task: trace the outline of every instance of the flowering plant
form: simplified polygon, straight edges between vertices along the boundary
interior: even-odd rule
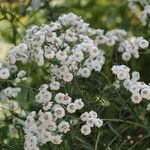
[[[1,90],[0,97],[1,101],[15,99],[19,102],[22,98],[24,101],[24,106],[20,106],[23,110],[23,114],[19,115],[15,113],[13,119],[14,124],[23,127],[25,135],[24,150],[39,150],[43,145],[51,146],[59,144],[66,149],[66,142],[68,142],[72,150],[73,146],[78,147],[78,143],[83,143],[79,149],[93,149],[89,143],[93,143],[95,149],[105,148],[109,148],[113,142],[101,144],[100,137],[102,138],[105,134],[108,134],[108,138],[112,138],[112,134],[108,133],[110,128],[116,135],[116,139],[121,136],[114,128],[111,121],[117,122],[120,130],[127,130],[119,124],[122,123],[132,125],[136,128],[141,127],[146,133],[149,128],[149,124],[142,121],[138,116],[132,106],[136,108],[136,104],[145,103],[150,99],[150,85],[140,81],[140,74],[136,71],[130,72],[130,68],[123,63],[127,63],[133,58],[139,58],[140,52],[149,47],[149,42],[142,37],[130,37],[125,30],[116,29],[106,32],[101,29],[96,29],[92,28],[81,18],[72,13],[61,15],[56,21],[49,24],[44,24],[39,27],[34,25],[28,29],[22,43],[10,49],[8,56],[8,61],[0,63],[0,78],[3,85],[8,87]],[[113,64],[107,59],[112,57],[108,54],[112,54]],[[150,143],[146,142],[146,147]],[[110,113],[111,117],[107,118]],[[108,73],[111,69],[112,73]]]

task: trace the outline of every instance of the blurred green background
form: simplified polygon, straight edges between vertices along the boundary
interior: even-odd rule
[[[106,31],[117,28],[124,29],[129,32],[129,35],[142,36],[148,40],[150,39],[150,29],[149,25],[143,26],[141,24],[137,17],[140,12],[140,8],[137,8],[136,14],[132,14],[128,6],[127,0],[0,0],[0,59],[4,59],[6,57],[8,49],[13,45],[17,45],[22,39],[25,34],[25,30],[30,26],[34,24],[39,25],[53,21],[59,16],[64,13],[72,12],[78,15],[83,17],[84,20],[90,23],[92,27],[96,28],[100,28],[106,30]],[[142,78],[146,83],[150,82],[150,52],[148,48],[146,51],[142,52],[140,58],[131,62],[132,67],[137,70],[142,74]]]

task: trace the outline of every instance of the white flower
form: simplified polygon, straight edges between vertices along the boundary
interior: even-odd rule
[[[54,144],[61,144],[62,140],[62,137],[59,135],[53,135],[51,139],[51,142]]]
[[[130,69],[130,68],[125,65],[121,65],[119,66],[121,70],[127,73],[129,73]]]
[[[124,52],[122,55],[122,60],[127,61],[129,61],[131,58],[131,53],[127,52]]]
[[[93,58],[97,57],[100,53],[99,49],[96,47],[94,46],[89,48],[90,57]]]
[[[47,103],[43,103],[43,110],[47,111],[47,110],[51,109],[51,108],[53,104],[53,102],[49,102]]]
[[[132,80],[137,81],[140,79],[140,75],[139,72],[135,71],[133,72],[132,73]]]
[[[59,71],[60,75],[64,75],[69,72],[69,68],[68,67],[64,65],[65,66],[61,66],[59,69]]]
[[[115,39],[113,37],[109,37],[108,39],[107,37],[106,44],[109,46],[113,46],[115,43]]]
[[[56,131],[57,127],[56,122],[54,121],[49,121],[47,124],[47,129],[50,131]]]
[[[71,73],[67,73],[63,75],[63,80],[66,82],[71,82],[73,78],[73,74]]]
[[[131,80],[129,79],[127,79],[123,81],[123,85],[128,91],[131,87]]]
[[[138,39],[138,44],[140,48],[144,49],[148,47],[149,46],[149,42],[146,40],[142,38],[139,40]]]
[[[80,75],[83,77],[88,78],[91,74],[91,70],[88,68],[84,68],[80,69]]]
[[[114,65],[111,70],[112,70],[112,71],[116,76],[117,74],[117,78],[120,80],[123,80],[131,78],[130,77],[129,73],[130,69],[130,68],[124,65],[122,65],[118,66],[120,65]]]
[[[46,36],[46,41],[48,42],[52,42],[53,43],[56,38],[57,37],[55,32],[48,32]]]
[[[128,78],[130,77],[128,73],[121,71],[121,72],[117,74],[117,78],[120,80],[130,79]]]
[[[53,107],[54,112],[54,116],[58,118],[63,118],[65,116],[65,112],[64,108],[60,105],[59,104],[55,104]]]
[[[46,49],[44,55],[45,58],[49,59],[53,59],[55,55],[55,52],[49,48],[50,49]]]
[[[94,123],[96,127],[100,128],[103,124],[103,120],[98,118],[94,120],[96,121]]]
[[[59,90],[60,86],[60,83],[56,81],[52,81],[54,82],[50,83],[50,86],[51,90]]]
[[[51,100],[52,96],[52,94],[48,91],[40,91],[39,94],[35,95],[37,96],[35,97],[37,102],[40,103],[47,103]]]
[[[0,70],[0,78],[5,80],[5,79],[9,78],[10,74],[9,70],[7,68],[3,68],[1,69]]]
[[[45,112],[45,113],[41,111],[39,111],[39,121],[41,121],[43,123],[47,123],[53,120],[53,116],[51,112]]]
[[[96,112],[92,110],[92,111],[89,112],[89,117],[92,118],[97,118],[97,116],[98,116]]]
[[[136,104],[140,103],[142,100],[142,99],[141,95],[137,93],[138,94],[133,94],[131,97],[131,101]]]
[[[67,57],[67,53],[64,51],[58,51],[56,54],[56,58],[60,61],[64,61]]]
[[[141,87],[137,84],[133,82],[133,84],[131,83],[129,91],[134,94],[139,93],[141,89]]]
[[[73,103],[71,103],[67,105],[67,108],[66,108],[69,113],[75,113],[75,112],[77,109],[76,105]]]
[[[146,87],[141,90],[141,94],[142,98],[144,98],[148,100],[150,100],[150,87]]]
[[[81,129],[81,133],[85,135],[89,135],[91,132],[91,128],[87,125],[86,124],[82,126]]]
[[[94,127],[95,119],[96,118],[88,118],[86,122],[86,124],[90,127]]]
[[[39,91],[47,91],[48,87],[48,85],[46,84],[42,84],[39,89]]]
[[[83,121],[87,121],[89,117],[89,113],[88,112],[84,112],[80,117],[81,120]]]
[[[58,103],[62,103],[64,96],[64,94],[62,93],[57,93],[55,96],[55,101]]]
[[[75,32],[68,30],[66,32],[65,39],[66,41],[71,42],[76,42],[77,40],[77,36]]]
[[[72,55],[73,59],[74,60],[78,62],[81,62],[84,58],[83,52],[81,51],[73,51],[73,57]]]
[[[59,133],[60,132],[63,133],[61,132],[67,133],[70,129],[70,124],[68,122],[64,121],[60,122],[60,124],[58,126]]]
[[[97,45],[106,43],[107,41],[107,37],[106,37],[103,35],[100,35],[96,36],[95,44],[96,42]]]
[[[74,102],[74,103],[79,111],[81,109],[84,107],[84,104],[82,100],[80,99],[76,99]]]
[[[71,98],[67,95],[69,94],[58,93],[57,95],[56,93],[55,100],[56,102],[62,104],[66,105],[70,103],[71,102]]]
[[[21,78],[25,76],[26,75],[26,71],[22,70],[17,73],[17,77]]]
[[[62,102],[61,103],[65,105],[72,103],[71,102],[71,98],[67,95],[69,94],[65,94],[63,97]]]

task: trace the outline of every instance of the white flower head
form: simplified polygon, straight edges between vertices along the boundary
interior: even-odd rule
[[[94,123],[96,127],[100,128],[103,124],[103,120],[98,118],[94,120],[96,121]]]
[[[81,133],[84,135],[89,135],[91,132],[91,128],[87,125],[86,124],[82,126],[81,129]]]
[[[83,103],[82,99],[76,99],[74,102],[78,110],[82,109],[84,107],[84,103]]]
[[[54,144],[61,144],[62,140],[62,136],[60,135],[53,135],[51,138],[51,142]]]
[[[50,83],[50,86],[51,90],[56,90],[54,91],[59,90],[60,86],[60,83],[56,81],[52,81],[54,82]]]
[[[131,101],[136,104],[140,103],[142,100],[142,99],[141,95],[137,93],[138,94],[133,94],[131,97]]]
[[[63,133],[67,133],[70,129],[70,124],[68,122],[64,121],[60,122],[60,124],[58,126],[58,128],[59,132]]]
[[[67,108],[66,108],[69,113],[75,113],[77,109],[77,108],[76,104],[72,103],[71,103],[67,105]]]
[[[5,79],[9,78],[10,74],[9,70],[7,69],[9,68],[4,68],[0,69],[0,78],[5,80]]]
[[[55,104],[53,107],[54,112],[54,116],[57,118],[63,118],[65,116],[65,112],[64,108],[60,105],[59,104]]]

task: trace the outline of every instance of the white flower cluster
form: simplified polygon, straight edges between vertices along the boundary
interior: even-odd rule
[[[116,65],[112,67],[112,72],[116,75],[119,80],[123,80],[123,86],[132,93],[131,100],[134,103],[139,103],[144,99],[150,100],[150,85],[145,84],[144,82],[140,82],[139,79],[140,81],[140,76],[139,72],[134,71],[133,73],[132,71],[132,76],[130,76],[129,71],[130,71],[129,67],[128,67],[124,65]]]
[[[67,114],[71,114],[76,112],[76,111],[81,109],[85,106],[84,105],[83,101],[81,99],[77,99],[73,101],[71,97],[70,97],[66,94],[60,92],[54,95],[50,92],[48,90],[49,86],[51,89],[51,83],[50,86],[49,85],[45,84],[39,88],[39,92],[36,96],[36,101],[42,105],[43,110],[40,110],[37,114],[36,112],[32,112],[29,114],[25,123],[25,127],[24,129],[26,134],[25,139],[25,148],[26,150],[35,149],[33,148],[38,149],[38,145],[40,144],[44,144],[50,141],[54,144],[60,144],[63,140],[62,138],[63,134],[67,133],[70,129],[71,124],[67,121],[66,122],[67,116],[66,118]]]
[[[100,72],[105,61],[104,52],[101,48],[97,48],[102,44],[106,44],[108,46],[113,46],[117,42],[121,40],[127,33],[123,30],[116,29],[108,32],[104,35],[103,30],[90,28],[88,24],[84,22],[81,18],[71,13],[60,16],[56,22],[52,22],[48,25],[43,25],[40,27],[36,26],[32,26],[31,28],[27,30],[27,33],[22,44],[11,49],[9,53],[9,62],[14,65],[17,61],[21,61],[23,63],[27,63],[28,61],[35,60],[38,65],[42,66],[43,64],[48,62],[50,66],[49,69],[50,74],[55,76],[59,79],[63,79],[63,81],[68,82],[72,81],[72,80],[75,75],[79,75],[83,77],[88,78],[91,74],[92,70]],[[55,63],[51,63],[51,61],[55,61]],[[16,80],[19,81],[18,77]]]
[[[10,63],[13,64],[14,64],[18,61],[21,61],[22,63],[26,63],[28,59],[28,54],[29,54],[27,45],[25,43],[21,43],[23,44],[20,44],[17,46],[11,49],[10,49],[8,58]]]
[[[95,111],[92,111],[88,112],[84,112],[80,117],[80,119],[84,122],[86,122],[86,124],[84,124],[81,128],[81,133],[85,135],[89,135],[91,132],[91,128],[95,126],[99,128],[103,125],[103,120],[98,118],[98,116],[96,112]]]
[[[0,95],[0,100],[7,100],[11,98],[15,98],[18,94],[20,91],[21,93],[21,88],[8,87],[5,89],[1,90]]]
[[[142,11],[141,9],[140,15],[138,17],[144,26],[145,25],[147,24],[147,20],[149,19],[150,15],[150,0],[128,0],[128,5],[132,12],[135,13],[136,11],[139,7],[138,8],[139,4],[143,9]]]
[[[4,66],[3,63],[0,63],[0,79],[4,79],[4,80],[9,78],[10,74],[10,72],[7,66]]]
[[[15,80],[15,84],[20,83],[22,81],[23,81],[27,80],[26,73],[26,71],[22,70],[18,72],[17,75],[16,79]]]
[[[139,58],[139,49],[145,49],[149,46],[149,42],[142,37],[132,37],[131,39],[122,41],[122,43],[121,41],[117,50],[122,53],[122,58],[124,61],[128,61],[130,60],[132,55],[136,58]]]
[[[32,26],[31,28],[27,30],[27,33],[22,44],[11,49],[9,53],[9,62],[14,65],[17,61],[21,61],[23,63],[27,63],[28,61],[35,60],[38,65],[41,66],[47,62],[53,65],[50,65],[50,72],[54,75],[61,79],[62,79],[66,82],[70,82],[75,74],[80,75],[86,78],[90,76],[92,70],[98,71],[100,72],[103,65],[105,61],[104,54],[103,50],[97,47],[97,42],[101,42],[96,38],[103,34],[103,31],[98,29],[96,30],[89,27],[89,24],[85,23],[81,18],[71,13],[64,15],[60,16],[56,22],[52,22],[48,25],[43,25],[40,27],[36,26]],[[55,63],[50,63],[51,61],[55,61]]]
[[[131,78],[130,77],[130,73],[129,75],[130,68],[124,65],[114,65],[111,70],[112,70],[112,71],[116,76],[117,74],[117,78],[120,80],[123,80]]]
[[[116,29],[109,31],[105,34],[103,30],[99,29],[94,29],[90,27],[88,23],[84,22],[82,18],[77,16],[72,13],[68,13],[70,14],[65,14],[59,17],[57,21],[52,22],[48,25],[43,25],[39,27],[37,26],[33,26],[27,30],[23,43],[11,49],[9,53],[9,63],[14,65],[17,61],[21,61],[23,63],[34,61],[40,66],[44,65],[49,66],[47,70],[50,74],[52,76],[56,79],[60,79],[66,82],[71,82],[76,75],[86,78],[90,76],[92,71],[100,72],[105,61],[104,52],[101,48],[101,45],[112,46],[119,42],[120,44],[118,51],[123,52],[122,56],[124,60],[128,60],[131,58],[131,54],[137,58],[139,54],[138,53],[138,49],[141,48],[143,49],[148,47],[148,42],[144,39],[140,37],[130,41],[124,40],[124,38],[127,34],[125,30]],[[16,82],[20,82],[20,78],[16,78]]]
[[[103,39],[106,39],[104,43],[106,43],[107,46],[111,46],[115,45],[116,42],[120,42],[122,39],[123,41],[123,39],[127,34],[128,33],[124,30],[116,29],[109,31],[105,34],[105,38]]]

